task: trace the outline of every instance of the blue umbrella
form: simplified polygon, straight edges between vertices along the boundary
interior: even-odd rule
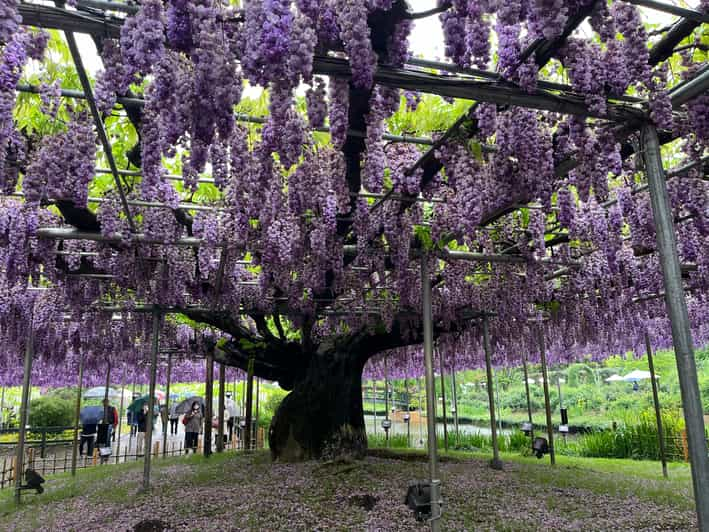
[[[80,411],[80,415],[79,417],[81,424],[98,424],[101,419],[103,418],[104,410],[103,406],[86,406]]]

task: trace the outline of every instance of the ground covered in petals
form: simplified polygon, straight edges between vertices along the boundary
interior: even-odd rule
[[[372,456],[361,462],[333,463],[272,464],[264,453],[249,455],[230,453],[205,460],[198,456],[157,461],[153,475],[153,488],[149,494],[138,493],[143,472],[137,463],[81,472],[75,481],[64,475],[50,478],[44,496],[27,495],[25,504],[18,512],[12,507],[9,489],[0,493],[0,530],[17,531],[40,530],[207,530],[426,530],[424,525],[416,522],[402,501],[409,481],[425,477],[427,467],[422,455]],[[553,471],[547,464],[524,461],[506,462],[504,471],[493,471],[482,458],[455,456],[440,464],[445,500],[443,530],[691,530],[696,528],[688,482],[684,479],[669,481],[626,475],[620,466],[615,473],[562,464]]]

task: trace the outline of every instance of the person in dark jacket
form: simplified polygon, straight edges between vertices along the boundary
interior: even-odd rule
[[[191,448],[195,454],[197,451],[199,434],[202,430],[203,416],[200,405],[198,401],[194,401],[192,404],[191,411],[185,414],[183,421],[185,428],[185,446],[186,454],[188,454]]]
[[[80,443],[79,452],[81,456],[84,456],[84,448],[86,445],[87,449],[86,456],[92,456],[97,432],[97,423],[83,423],[80,435]]]
[[[141,409],[137,414],[137,443],[136,441],[137,455],[142,456],[144,452],[145,439],[145,435],[147,426],[148,408],[148,404],[144,403]]]

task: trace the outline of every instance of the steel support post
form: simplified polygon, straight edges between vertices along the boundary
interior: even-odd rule
[[[529,381],[527,361],[527,357],[526,352],[523,356],[523,367],[525,383],[526,400],[527,404],[528,421],[530,425],[530,437],[532,444],[534,440],[534,427],[533,423],[531,401],[529,385]]]
[[[658,433],[658,442],[663,475],[663,477],[667,478],[668,474],[665,447],[665,444],[658,390],[653,358],[652,348],[649,334],[646,331],[645,336],[645,341],[649,367],[651,377],[654,408],[656,417],[656,421]]]
[[[72,447],[72,452],[71,475],[74,476],[76,475],[78,447],[80,417],[83,379],[84,353],[82,353],[79,358],[78,376],[76,405],[75,410],[75,422]]]
[[[148,405],[148,410],[146,418],[146,428],[143,454],[144,452],[144,460],[143,483],[142,488],[144,492],[150,489],[150,481],[153,427],[153,421],[155,402],[156,378],[157,363],[159,346],[160,323],[161,317],[160,312],[156,307],[153,311],[152,341],[151,356]]]
[[[250,358],[248,363],[247,376],[246,408],[245,415],[244,440],[244,446],[245,450],[251,450],[252,434],[252,425],[253,391],[254,369],[254,359]]]
[[[213,408],[213,388],[214,366],[214,355],[212,349],[208,349],[206,355],[205,401],[204,430],[203,453],[205,457],[209,457],[212,453],[212,430]]]
[[[449,446],[448,441],[447,420],[448,422],[446,405],[445,382],[444,361],[442,352],[439,347],[438,351],[440,364],[440,376],[441,388],[442,406],[443,422],[444,444],[444,448],[447,453]]]
[[[224,364],[219,363],[219,369],[218,412],[217,449],[217,452],[223,452],[224,448],[224,434],[225,400],[226,369]]]
[[[548,376],[546,356],[546,351],[543,325],[540,324],[537,330],[539,345],[541,366],[542,370],[545,407],[547,431],[549,450],[550,462],[553,467],[556,463],[555,458],[554,439],[552,419],[548,380]]]
[[[436,401],[433,350],[433,328],[431,282],[428,271],[428,258],[425,254],[421,260],[421,270],[424,346],[427,419],[428,452],[429,464],[429,474],[431,485],[431,508],[432,516],[430,522],[432,532],[441,532],[441,487],[438,472],[438,462],[435,405]]]
[[[709,531],[709,460],[701,399],[698,386],[696,365],[687,307],[682,282],[682,277],[670,204],[656,128],[648,122],[641,127],[641,146],[649,188],[664,282],[666,305],[670,320],[687,434],[695,501],[699,528],[703,532]]]
[[[168,440],[168,427],[170,424],[169,420],[170,416],[170,389],[171,383],[172,361],[172,353],[168,352],[166,383],[166,393],[165,412],[165,416],[161,416],[161,419],[168,421],[163,424],[163,446],[162,453],[163,457],[167,456]]]
[[[119,412],[117,428],[118,434],[117,436],[116,463],[118,463],[120,458],[121,442],[122,422],[124,410],[124,402],[126,379],[126,370],[124,364],[124,369],[121,386],[121,397],[119,405]]]
[[[388,370],[387,357],[386,353],[384,357],[385,375],[385,421],[389,422],[389,385]],[[389,445],[389,428],[385,428],[385,445],[388,449]]]
[[[453,409],[454,425],[456,437],[456,446],[460,446],[459,422],[459,418],[457,396],[456,374],[456,370],[454,366],[451,374],[452,384],[452,393]]]
[[[493,452],[493,457],[490,466],[494,469],[503,469],[503,464],[499,457],[499,451],[497,427],[495,415],[494,385],[491,360],[492,356],[490,341],[489,337],[488,322],[487,315],[482,318],[483,342],[485,355],[487,387],[489,405],[491,433]]]
[[[24,474],[24,448],[28,415],[29,401],[30,397],[31,375],[34,352],[34,339],[33,310],[29,322],[29,329],[26,340],[25,346],[24,369],[19,423],[18,440],[16,449],[15,486],[15,492],[14,496],[16,504],[19,505],[21,501],[21,487]]]

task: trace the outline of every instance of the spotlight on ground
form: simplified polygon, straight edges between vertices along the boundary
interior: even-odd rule
[[[548,443],[546,439],[541,437],[538,437],[534,439],[532,448],[535,455],[540,459],[549,452],[549,448]]]
[[[431,518],[431,488],[429,482],[415,482],[409,484],[408,490],[404,501],[408,508],[414,511],[414,514],[417,521],[424,521]]]
[[[21,489],[32,490],[32,489],[36,490],[37,494],[42,494],[44,490],[42,484],[46,481],[43,477],[33,469],[27,469],[25,472],[25,478],[26,484],[21,486]]]

